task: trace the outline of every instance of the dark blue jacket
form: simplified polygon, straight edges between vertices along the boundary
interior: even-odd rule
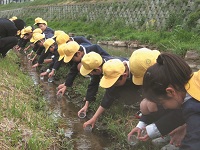
[[[192,98],[188,100],[183,104],[182,110],[183,108],[183,116],[185,120],[187,126],[186,131],[186,135],[182,142],[180,149],[181,150],[199,150],[200,148],[200,101],[196,100],[193,98]]]
[[[46,39],[51,38],[54,36],[54,30],[50,29],[52,28],[47,27],[43,32],[45,35],[45,37]]]
[[[101,104],[102,107],[106,109],[110,108],[110,107],[115,100],[124,101],[132,101],[132,103],[139,102],[140,102],[142,98],[140,96],[141,94],[139,93],[141,86],[140,86],[133,84],[132,79],[131,73],[128,79],[127,77],[125,84],[121,86],[112,86],[109,88],[107,88],[103,97]],[[128,58],[116,57],[122,61],[128,61]]]
[[[89,40],[82,36],[76,36],[74,37],[73,38],[74,42],[75,41],[80,45],[84,46],[85,47],[93,45],[92,44]]]

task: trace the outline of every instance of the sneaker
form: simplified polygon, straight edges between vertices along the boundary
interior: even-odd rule
[[[161,150],[179,150],[179,147],[177,147],[169,143],[170,144],[168,144],[161,148]]]
[[[164,137],[160,137],[152,140],[152,144],[155,146],[159,146],[157,147],[163,146],[169,143],[170,141],[170,136],[166,136]]]

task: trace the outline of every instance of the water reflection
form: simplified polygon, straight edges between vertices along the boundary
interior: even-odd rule
[[[114,47],[110,45],[107,45],[99,44],[103,49],[107,51],[110,55],[115,56],[124,57],[129,58],[134,50],[133,48],[121,47]]]

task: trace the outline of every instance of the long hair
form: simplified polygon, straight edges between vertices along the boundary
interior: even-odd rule
[[[191,77],[192,73],[192,71],[188,64],[180,57],[174,54],[172,54],[164,52],[159,55],[157,59],[157,63],[156,63],[152,66],[148,68],[144,76],[143,85],[143,93],[145,97],[151,101],[158,102],[162,99],[164,98],[165,99],[169,98],[166,92],[166,88],[170,85],[174,87],[177,91],[181,91],[186,92],[185,87],[185,85]]]

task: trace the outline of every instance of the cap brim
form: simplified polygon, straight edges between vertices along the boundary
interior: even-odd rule
[[[143,83],[143,78],[141,77],[139,78],[132,76],[132,82],[136,85],[142,85]]]
[[[59,56],[58,62],[59,61],[61,61],[64,57],[64,55],[63,55]]]
[[[65,58],[64,62],[67,63],[72,59],[74,55],[70,56],[66,56],[65,54],[65,56],[64,60]]]
[[[50,46],[48,46],[45,50],[45,54],[47,52]]]
[[[33,43],[34,41],[33,37],[32,39],[31,37],[30,42]]]
[[[83,76],[85,76],[89,74],[92,70],[87,70],[82,66],[84,65],[81,65],[80,70],[80,74]]]
[[[110,79],[106,78],[104,77],[106,76],[103,76],[100,81],[100,86],[103,88],[111,88],[109,87],[113,86],[120,76],[115,78]]]
[[[195,78],[196,75],[197,77],[198,72],[195,72],[193,75],[193,76],[185,86],[186,91],[194,98],[199,101],[200,101],[200,96],[199,91],[200,93],[200,88],[196,83],[194,78]]]
[[[32,43],[36,44],[39,40],[36,40]]]
[[[20,38],[23,38],[24,36],[24,34],[22,34],[21,33]]]

